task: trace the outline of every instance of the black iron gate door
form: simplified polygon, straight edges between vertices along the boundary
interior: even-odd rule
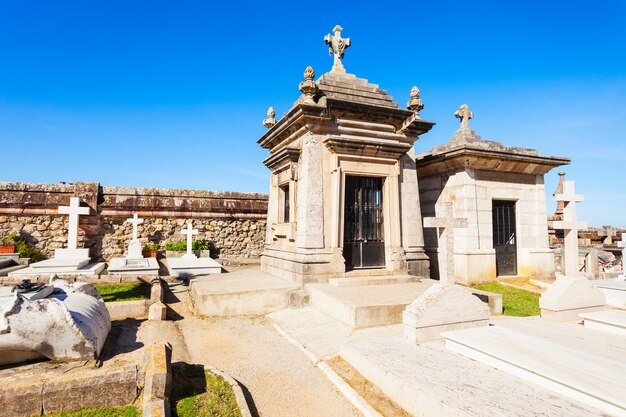
[[[343,251],[346,262],[346,269],[385,267],[385,258],[383,230],[382,188],[383,182],[382,178],[376,178],[353,176],[346,176],[345,181],[344,243]]]
[[[492,212],[493,232],[493,245],[496,255],[496,272],[498,276],[517,275],[516,226],[515,201],[511,201],[493,200]]]

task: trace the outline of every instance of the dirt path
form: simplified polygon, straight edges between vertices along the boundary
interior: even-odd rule
[[[222,369],[244,385],[249,392],[259,416],[266,417],[319,417],[355,417],[361,415],[335,388],[332,384],[312,363],[303,353],[283,338],[272,326],[270,320],[264,317],[204,319],[194,317],[187,308],[188,298],[186,287],[172,285],[173,295],[181,301],[169,300],[168,306],[172,309],[172,316],[179,319],[175,322],[183,336],[192,362]]]

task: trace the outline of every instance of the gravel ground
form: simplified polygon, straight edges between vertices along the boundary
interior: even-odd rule
[[[253,400],[259,416],[268,417],[294,416],[311,417],[360,416],[361,414],[338,392],[334,386],[312,363],[302,352],[288,342],[273,328],[270,320],[264,317],[242,317],[207,319],[193,317],[186,308],[186,293],[180,288],[172,288],[183,303],[168,304],[183,318],[175,322],[183,335],[192,362],[209,366],[213,366],[226,372],[245,386]]]

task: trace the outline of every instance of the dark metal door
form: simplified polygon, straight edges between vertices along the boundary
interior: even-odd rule
[[[382,178],[376,178],[352,176],[346,176],[345,181],[344,243],[343,252],[346,263],[346,269],[385,267],[385,254],[383,232],[382,189],[383,182]]]
[[[515,201],[511,201],[493,200],[492,212],[493,232],[493,245],[496,255],[496,272],[498,276],[517,275],[516,226]]]

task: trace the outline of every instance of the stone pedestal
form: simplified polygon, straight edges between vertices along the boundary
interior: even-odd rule
[[[485,326],[489,325],[489,306],[474,295],[466,288],[457,285],[435,284],[408,306],[403,313],[404,336],[411,341],[417,343],[441,339],[441,332]]]
[[[574,320],[578,320],[578,314],[601,310],[605,308],[606,302],[605,296],[600,290],[595,287],[591,281],[583,277],[572,277],[560,276],[540,298],[541,317],[546,320],[560,322]]]

